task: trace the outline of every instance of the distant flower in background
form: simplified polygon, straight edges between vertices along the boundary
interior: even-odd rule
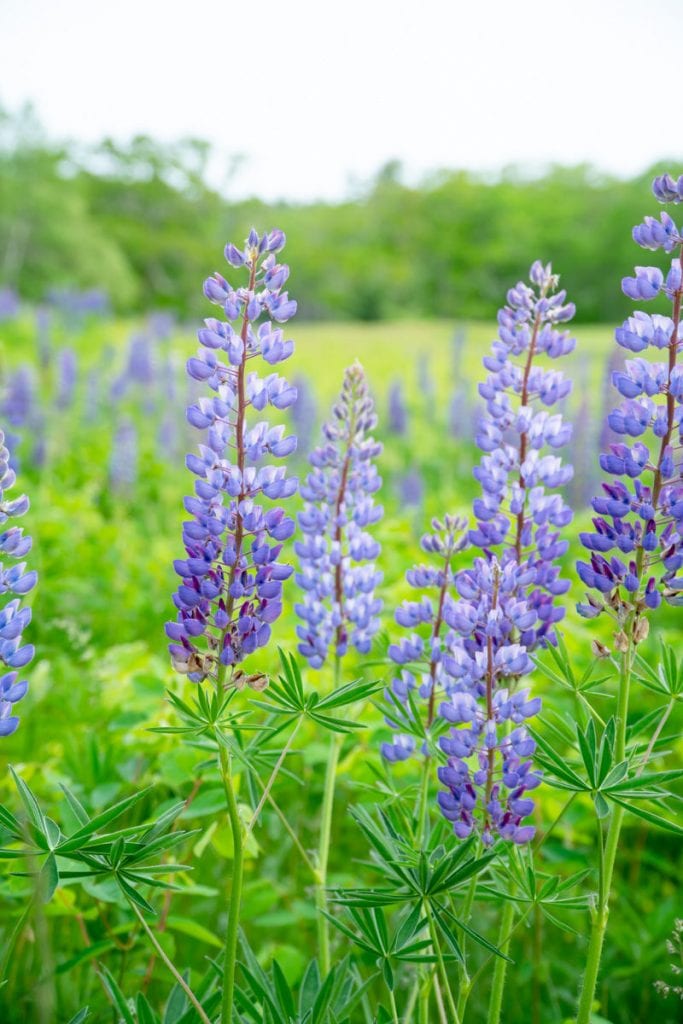
[[[399,500],[402,506],[408,508],[417,508],[423,504],[425,487],[423,478],[418,468],[413,468],[398,478],[398,492]]]
[[[59,351],[57,359],[58,387],[55,402],[58,409],[64,410],[70,407],[73,402],[78,378],[78,363],[75,351],[70,348],[64,348]]]
[[[18,315],[20,308],[20,302],[18,294],[11,288],[5,287],[0,289],[0,321],[13,319]]]
[[[7,493],[15,484],[16,476],[9,464],[9,453],[4,443],[4,433],[0,430],[0,571],[0,596],[14,595],[0,611],[0,661],[8,671],[0,676],[0,736],[8,736],[16,730],[19,724],[15,707],[27,692],[28,683],[18,679],[19,673],[34,657],[33,645],[22,643],[22,633],[31,621],[31,607],[21,607],[21,598],[35,586],[37,575],[34,571],[25,572],[27,563],[20,561],[31,549],[31,538],[24,535],[22,528],[9,522],[20,517],[28,510],[30,500],[25,496],[8,498]]]
[[[282,611],[282,583],[291,573],[291,567],[278,561],[283,542],[293,534],[294,524],[281,507],[265,507],[260,501],[289,498],[296,490],[296,480],[287,478],[285,467],[268,465],[265,458],[282,459],[294,452],[297,440],[262,420],[249,425],[247,412],[262,413],[268,405],[282,411],[296,401],[296,390],[274,370],[263,377],[252,366],[259,355],[270,369],[290,357],[295,346],[274,323],[284,323],[296,313],[296,304],[283,289],[290,270],[275,259],[285,242],[284,232],[275,230],[260,237],[252,230],[242,251],[230,243],[224,253],[233,271],[247,274],[247,285],[235,289],[218,272],[204,283],[204,294],[224,311],[226,320],[209,318],[198,334],[203,349],[187,363],[188,374],[211,391],[187,409],[188,422],[206,435],[196,454],[187,455],[187,466],[196,477],[194,496],[185,499],[185,507],[192,518],[182,526],[186,557],[174,563],[181,582],[173,599],[179,615],[166,625],[174,667],[197,683],[209,676],[222,687],[231,668],[270,640],[271,626]]]
[[[60,312],[67,319],[77,323],[82,319],[88,316],[106,316],[110,311],[110,302],[107,293],[101,289],[80,290],[64,288],[56,288],[50,290],[47,295],[47,302]]]
[[[578,610],[589,618],[608,610],[621,629],[628,624],[631,639],[636,644],[647,635],[647,624],[641,617],[649,610],[657,608],[663,599],[674,605],[683,605],[683,464],[680,453],[683,406],[683,369],[678,358],[683,335],[681,312],[683,293],[683,231],[665,211],[658,218],[648,217],[633,229],[634,240],[643,248],[673,253],[666,276],[658,267],[635,267],[635,276],[622,279],[623,294],[639,302],[665,296],[671,304],[671,316],[635,311],[614,334],[618,345],[634,356],[612,374],[612,383],[623,400],[608,417],[608,425],[617,438],[600,457],[600,468],[613,479],[602,484],[602,494],[593,500],[593,530],[580,535],[591,560],[577,562],[579,577],[592,592]],[[654,180],[653,193],[662,202],[681,202],[681,183],[665,175]],[[663,353],[665,362],[649,361],[652,350]]]
[[[132,420],[123,418],[118,425],[113,438],[113,444],[110,457],[109,471],[110,483],[113,491],[120,494],[131,489],[135,484],[138,478],[138,435],[136,427]]]
[[[297,392],[297,399],[291,409],[291,420],[298,439],[297,451],[301,457],[310,453],[318,421],[318,406],[314,391],[308,378],[302,375],[298,375],[292,380]]]
[[[434,721],[440,697],[448,693],[454,681],[449,677],[447,669],[455,637],[448,625],[447,618],[448,609],[453,602],[452,594],[455,582],[454,557],[467,546],[467,520],[447,515],[443,521],[432,520],[432,532],[421,537],[421,548],[434,564],[418,564],[406,573],[407,583],[421,594],[419,599],[403,602],[395,613],[396,623],[410,631],[409,635],[389,647],[389,656],[397,667],[397,673],[391,681],[391,696],[403,706],[405,716],[412,721],[408,695],[413,693],[422,700],[421,713],[427,733]],[[381,752],[389,762],[404,761],[416,752],[416,742],[413,734],[389,715],[386,722],[396,731],[391,741],[382,744]],[[428,631],[428,638],[417,631]],[[419,753],[428,754],[428,750],[422,749]]]
[[[398,436],[403,436],[407,433],[408,425],[408,410],[402,384],[399,380],[393,382],[390,386],[388,394],[388,406],[387,427],[390,432]]]
[[[535,262],[530,269],[531,287],[521,281],[507,293],[508,305],[498,313],[499,335],[484,363],[490,374],[479,389],[487,408],[477,430],[476,443],[485,452],[475,473],[484,494],[473,503],[478,526],[468,534],[472,543],[484,551],[471,570],[459,574],[455,582],[460,601],[445,603],[444,618],[458,638],[443,667],[454,682],[447,687],[449,699],[440,703],[439,715],[456,728],[439,739],[448,763],[439,769],[439,780],[448,788],[439,794],[439,805],[461,839],[477,830],[486,845],[497,836],[522,844],[533,836],[534,827],[521,824],[534,807],[526,793],[541,781],[528,758],[535,746],[523,723],[540,709],[540,698],[530,698],[528,689],[516,690],[519,679],[533,668],[528,652],[553,639],[553,628],[565,612],[554,600],[568,589],[568,581],[562,580],[557,562],[568,546],[559,531],[569,523],[573,513],[556,490],[569,482],[573,470],[547,449],[556,450],[570,442],[571,430],[559,414],[545,411],[568,395],[571,385],[558,370],[540,368],[534,361],[538,354],[554,360],[571,352],[575,343],[568,331],[556,329],[575,313],[550,266]]]
[[[383,447],[368,434],[376,425],[377,419],[362,366],[356,363],[346,370],[340,399],[333,408],[333,419],[323,426],[324,444],[312,451],[309,460],[313,468],[300,490],[306,506],[297,519],[305,539],[294,544],[301,566],[296,578],[304,598],[295,607],[301,623],[297,628],[300,652],[314,668],[321,668],[330,652],[341,658],[351,646],[366,654],[377,631],[382,603],[373,593],[383,577],[374,564],[381,547],[366,529],[381,520],[383,508],[374,504],[374,495],[382,484],[374,462]]]
[[[416,374],[418,390],[423,406],[424,414],[428,422],[433,422],[436,416],[436,386],[434,378],[432,374],[430,360],[428,356],[422,354],[417,358]]]

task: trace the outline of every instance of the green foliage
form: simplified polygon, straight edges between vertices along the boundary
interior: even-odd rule
[[[653,173],[650,169],[630,182],[605,175],[588,166],[550,167],[542,178],[526,178],[513,168],[495,180],[461,171],[442,171],[412,186],[403,181],[400,165],[386,165],[352,202],[295,204],[227,200],[207,182],[208,145],[197,138],[166,146],[142,135],[122,146],[109,139],[86,151],[76,145],[57,147],[44,137],[29,110],[12,117],[5,113],[0,122],[0,244],[3,283],[17,288],[27,298],[40,299],[51,285],[106,286],[119,310],[131,311],[155,305],[198,316],[202,310],[199,285],[210,268],[221,265],[225,240],[244,237],[253,223],[281,226],[289,235],[288,259],[297,269],[297,293],[304,318],[345,318],[371,321],[402,314],[466,318],[492,316],[509,284],[523,274],[533,258],[552,259],[586,323],[621,318],[625,308],[614,280],[633,265],[632,244],[624,226],[641,220],[643,199]],[[617,268],[616,275],[603,272],[606,266]]]

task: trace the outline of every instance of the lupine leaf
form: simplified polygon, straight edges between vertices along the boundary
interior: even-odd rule
[[[113,976],[109,970],[105,965],[100,965],[99,969],[99,973],[112,1001],[122,1018],[125,1024],[135,1024],[133,1016],[130,1010],[126,999]]]
[[[676,835],[683,836],[683,827],[647,810],[636,804],[631,803],[613,796],[610,798],[620,806],[646,821]]]

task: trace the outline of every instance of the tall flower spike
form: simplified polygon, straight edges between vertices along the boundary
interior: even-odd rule
[[[560,579],[557,561],[568,548],[558,531],[570,522],[572,513],[559,493],[548,493],[570,481],[573,470],[547,449],[557,450],[569,442],[572,428],[546,409],[567,396],[572,384],[558,371],[537,366],[535,360],[540,354],[553,360],[572,351],[576,343],[567,331],[556,329],[575,314],[550,267],[537,260],[530,269],[531,286],[521,282],[508,292],[508,305],[498,314],[499,332],[490,355],[483,362],[490,375],[479,390],[487,406],[476,436],[484,455],[475,472],[484,494],[473,503],[477,524],[469,539],[485,551],[471,570],[461,573],[455,581],[460,600],[447,605],[445,617],[457,638],[443,670],[454,679],[438,712],[453,728],[439,740],[448,761],[437,773],[447,791],[438,793],[439,806],[460,839],[478,830],[484,843],[490,846],[496,836],[522,844],[532,839],[534,828],[521,822],[533,810],[533,801],[525,794],[541,782],[528,757],[536,747],[523,723],[540,709],[540,698],[530,698],[528,689],[517,690],[519,679],[533,669],[529,651],[552,640],[554,625],[564,613],[554,600],[568,589],[570,582]]]
[[[284,246],[285,234],[276,230],[260,237],[252,230],[242,251],[230,243],[224,252],[229,265],[247,276],[247,285],[234,289],[218,272],[204,283],[204,294],[224,311],[227,319],[207,319],[198,334],[203,349],[187,363],[189,377],[205,383],[212,393],[187,409],[188,422],[207,434],[197,453],[187,455],[186,465],[196,475],[195,494],[184,501],[191,518],[182,528],[187,557],[174,563],[181,582],[173,599],[179,615],[166,625],[174,667],[197,683],[208,677],[223,685],[231,668],[270,639],[271,625],[281,613],[282,582],[291,575],[291,567],[278,561],[283,542],[293,534],[294,524],[282,508],[260,503],[290,497],[297,489],[297,480],[287,477],[285,467],[265,464],[266,457],[281,459],[295,451],[296,437],[284,435],[284,428],[261,421],[248,424],[247,413],[260,413],[269,405],[283,411],[296,401],[296,389],[275,371],[262,377],[248,365],[259,357],[271,368],[291,356],[294,345],[273,322],[284,323],[296,312],[296,304],[282,288],[289,275],[288,267],[277,262],[276,255]]]
[[[0,595],[16,595],[6,603],[0,612],[0,661],[9,671],[0,676],[0,736],[10,736],[20,724],[15,712],[17,704],[29,689],[26,681],[18,681],[18,670],[24,668],[34,657],[34,646],[22,644],[22,633],[31,620],[31,607],[21,607],[21,598],[33,588],[37,579],[36,571],[25,572],[26,562],[15,562],[27,554],[31,547],[31,538],[24,535],[22,528],[15,525],[7,525],[9,520],[23,516],[29,507],[29,500],[25,495],[12,499],[6,498],[6,492],[12,488],[16,479],[14,471],[9,467],[9,453],[4,444],[4,434],[0,429],[0,526],[2,530],[0,537]]]
[[[632,634],[636,643],[647,634],[647,622],[639,617],[665,600],[674,605],[683,605],[683,464],[680,445],[683,414],[683,367],[678,360],[683,337],[681,310],[683,291],[683,231],[665,211],[658,218],[648,217],[632,230],[634,239],[643,249],[660,250],[672,256],[666,277],[658,267],[635,267],[635,276],[623,278],[622,287],[627,297],[645,301],[663,294],[671,301],[671,316],[636,311],[614,332],[617,344],[636,356],[612,375],[612,383],[623,400],[607,418],[612,432],[622,437],[600,456],[600,467],[613,478],[602,485],[603,494],[593,499],[593,530],[581,534],[581,541],[590,554],[590,560],[577,562],[578,575],[591,592],[577,608],[586,617],[595,617],[607,608],[621,629],[631,615],[642,623]],[[676,180],[665,174],[653,182],[653,193],[660,202],[683,203],[683,176]],[[667,354],[664,363],[645,358],[654,349]]]
[[[397,609],[395,617],[398,624],[411,630],[410,634],[389,647],[388,653],[397,668],[397,673],[392,680],[390,700],[400,701],[407,716],[411,717],[409,694],[415,692],[423,701],[423,724],[427,733],[433,723],[441,697],[448,693],[454,681],[448,674],[446,667],[453,652],[454,633],[448,627],[449,612],[453,604],[452,594],[455,578],[452,559],[467,545],[466,520],[447,515],[443,523],[437,519],[432,520],[432,532],[421,537],[421,548],[437,565],[415,565],[405,575],[410,586],[421,593],[419,600],[406,601]],[[397,731],[390,742],[382,743],[382,755],[390,762],[404,761],[416,751],[415,737],[405,731]],[[389,717],[386,722],[393,728],[400,730],[401,724]],[[428,636],[416,632],[421,628]]]
[[[340,399],[333,407],[333,419],[323,426],[324,444],[314,449],[309,458],[312,469],[300,490],[306,506],[297,518],[305,539],[294,543],[301,564],[296,579],[303,592],[303,602],[297,602],[299,651],[314,668],[321,668],[331,649],[338,656],[344,656],[350,644],[360,653],[367,653],[378,627],[382,602],[373,594],[383,575],[373,564],[380,551],[380,545],[365,529],[381,520],[383,509],[374,503],[374,495],[382,485],[374,461],[383,447],[368,435],[378,422],[363,369],[358,362],[346,370]]]
[[[535,261],[530,270],[531,287],[521,281],[507,293],[508,305],[498,313],[499,332],[490,354],[483,362],[490,375],[478,389],[487,406],[479,427],[475,441],[485,454],[475,472],[484,494],[473,503],[478,526],[471,532],[472,543],[486,550],[498,550],[502,566],[510,560],[533,567],[535,576],[526,596],[539,611],[534,635],[526,634],[523,642],[530,648],[552,635],[552,625],[562,618],[565,610],[554,605],[554,599],[568,590],[569,581],[560,580],[556,561],[569,547],[556,531],[568,525],[573,514],[559,493],[548,493],[564,485],[572,478],[572,467],[563,463],[556,452],[571,440],[571,426],[563,421],[561,414],[547,411],[570,393],[572,383],[558,370],[536,365],[539,355],[554,360],[573,351],[576,339],[556,327],[574,317],[575,305],[566,302],[566,291],[556,291],[560,277],[553,275],[551,266]]]

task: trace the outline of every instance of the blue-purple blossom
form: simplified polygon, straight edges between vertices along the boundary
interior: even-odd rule
[[[35,654],[33,644],[23,644],[22,635],[31,620],[31,608],[21,604],[21,598],[33,588],[37,579],[36,571],[26,571],[26,563],[21,560],[31,549],[31,537],[25,536],[22,528],[9,522],[25,514],[29,507],[29,500],[25,495],[8,499],[7,492],[14,486],[16,475],[9,465],[9,453],[4,444],[4,433],[0,431],[0,543],[0,595],[13,595],[0,611],[0,661],[8,671],[0,676],[0,736],[8,736],[16,730],[19,724],[15,707],[28,690],[28,682],[19,679],[19,671],[29,664]]]
[[[224,311],[225,319],[208,318],[198,334],[202,349],[186,363],[189,376],[210,390],[187,409],[188,422],[206,435],[197,452],[187,456],[186,465],[196,477],[194,495],[185,499],[185,508],[192,518],[182,526],[186,557],[173,563],[181,581],[174,597],[178,618],[166,625],[173,665],[197,683],[209,676],[222,686],[230,669],[270,640],[271,626],[282,611],[282,585],[293,569],[278,560],[284,543],[294,532],[294,524],[281,507],[262,503],[288,498],[297,490],[297,480],[287,477],[285,465],[272,465],[268,460],[285,458],[295,450],[296,439],[260,417],[268,405],[283,411],[296,401],[296,391],[275,369],[263,376],[251,367],[259,356],[271,369],[292,355],[294,344],[275,323],[285,323],[296,311],[296,304],[282,288],[290,272],[275,256],[285,245],[285,233],[275,230],[260,237],[252,230],[242,251],[230,243],[224,250],[227,261],[247,283],[235,287],[217,272],[204,283],[204,295]]]
[[[138,438],[136,426],[130,419],[125,418],[120,421],[114,434],[109,467],[110,482],[113,490],[118,493],[123,493],[133,487],[137,480],[138,472]]]
[[[396,380],[390,386],[388,394],[388,407],[387,426],[389,431],[395,435],[402,436],[406,435],[408,424],[408,411],[401,381]]]
[[[299,651],[314,668],[321,668],[331,650],[337,658],[345,655],[351,644],[359,653],[367,653],[378,627],[382,602],[374,593],[383,576],[373,563],[379,554],[380,545],[366,529],[380,520],[384,510],[373,499],[382,484],[374,462],[383,447],[368,434],[378,422],[363,369],[356,363],[346,370],[340,398],[333,408],[333,419],[323,426],[324,443],[313,450],[309,458],[312,468],[300,490],[306,505],[297,520],[305,538],[294,545],[300,560],[300,570],[296,578],[304,598],[297,604]]]
[[[442,668],[450,680],[438,714],[453,727],[438,742],[449,760],[439,768],[439,780],[448,788],[437,797],[442,811],[462,839],[476,830],[488,846],[496,837],[524,844],[534,835],[533,826],[523,824],[534,803],[525,793],[541,781],[528,758],[535,746],[523,723],[540,710],[540,698],[530,698],[528,689],[516,690],[519,679],[533,670],[529,652],[553,640],[554,627],[564,613],[554,600],[568,589],[568,581],[560,579],[558,561],[568,546],[559,531],[571,521],[572,512],[557,490],[569,482],[573,470],[555,453],[570,441],[571,429],[558,413],[547,411],[568,395],[571,385],[561,372],[535,363],[539,355],[553,360],[572,352],[575,342],[567,330],[557,330],[575,314],[550,267],[537,260],[530,269],[531,287],[521,281],[507,293],[508,305],[498,314],[499,334],[484,362],[490,376],[478,389],[487,406],[475,439],[484,454],[475,472],[484,493],[473,504],[478,526],[469,535],[472,543],[484,550],[471,569],[460,573],[454,581],[459,599],[445,602],[444,618],[454,637]]]
[[[403,602],[395,612],[396,623],[411,632],[389,647],[389,656],[397,667],[391,683],[391,700],[400,702],[406,715],[412,718],[408,696],[411,692],[422,701],[417,704],[427,734],[434,720],[440,697],[448,694],[457,681],[446,671],[458,638],[448,626],[449,612],[454,602],[453,593],[455,577],[453,562],[456,556],[467,544],[466,520],[447,515],[444,521],[432,520],[432,531],[421,538],[421,548],[433,564],[417,564],[406,573],[407,583],[420,594],[419,598]],[[391,741],[382,744],[381,752],[389,762],[406,760],[417,751],[415,737],[401,728],[401,723],[388,716],[387,723],[396,730]],[[419,752],[428,755],[429,751],[421,748]]]
[[[593,499],[593,529],[581,534],[581,539],[591,558],[577,562],[578,575],[591,593],[578,609],[585,617],[594,617],[607,608],[622,627],[628,616],[656,608],[663,598],[673,604],[683,604],[683,477],[680,450],[683,403],[683,367],[677,362],[683,335],[681,308],[683,293],[683,234],[666,212],[657,220],[649,217],[634,229],[633,238],[644,249],[661,250],[671,257],[666,273],[657,267],[635,267],[635,276],[623,278],[623,293],[642,302],[665,294],[672,305],[671,316],[635,311],[614,334],[618,345],[635,356],[612,374],[612,383],[622,400],[607,418],[616,439],[600,457],[600,467],[612,479],[602,484],[602,494]],[[683,176],[676,181],[666,174],[654,180],[653,191],[659,201],[679,203],[683,195]],[[632,633],[637,640],[646,636],[646,625]],[[657,361],[658,351],[667,358]]]
[[[475,473],[484,494],[473,503],[478,526],[470,533],[471,542],[487,551],[497,551],[502,566],[510,559],[535,570],[527,597],[539,613],[535,639],[527,644],[543,643],[552,636],[553,625],[561,619],[565,610],[555,604],[555,598],[568,590],[569,582],[561,579],[557,561],[566,551],[569,543],[558,532],[571,522],[572,512],[558,491],[570,481],[574,471],[556,453],[571,440],[571,426],[550,409],[569,394],[571,383],[561,371],[537,365],[538,355],[555,360],[573,351],[576,341],[567,331],[556,329],[574,316],[575,305],[566,302],[566,291],[556,291],[560,278],[538,260],[530,269],[531,287],[521,281],[507,293],[508,305],[498,313],[499,332],[490,355],[483,360],[489,375],[478,391],[486,403],[486,412],[479,424],[475,442],[485,452]]]
[[[455,583],[460,600],[447,603],[443,616],[458,640],[444,659],[444,670],[451,679],[446,698],[439,706],[440,717],[455,727],[439,738],[440,747],[447,756],[447,763],[438,768],[439,781],[448,789],[438,794],[439,806],[460,839],[477,830],[486,846],[491,844],[496,836],[519,843],[529,842],[535,832],[533,826],[521,824],[533,809],[533,800],[523,795],[541,782],[528,759],[536,747],[523,723],[540,710],[540,698],[530,698],[528,688],[513,690],[518,679],[533,670],[526,641],[533,645],[538,611],[525,596],[534,584],[534,568],[509,560],[503,566],[492,556],[476,558],[473,568],[457,575]]]
[[[65,410],[72,404],[77,383],[78,373],[78,365],[76,353],[72,348],[65,348],[60,350],[57,360],[58,382],[58,389],[55,403],[58,409]]]

